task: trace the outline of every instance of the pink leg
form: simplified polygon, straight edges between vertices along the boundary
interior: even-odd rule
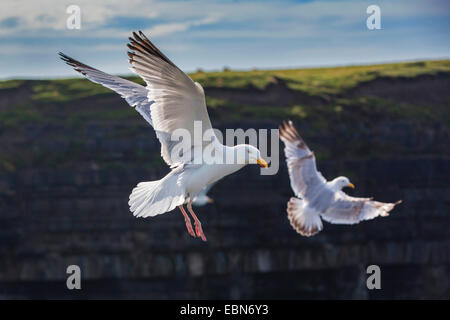
[[[188,210],[191,214],[194,220],[194,224],[196,229],[197,236],[200,237],[201,237],[202,240],[206,242],[207,240],[205,235],[202,229],[201,223],[192,209],[191,201],[189,198],[187,206]]]
[[[196,236],[193,229],[190,218],[189,217],[185,210],[184,211],[183,205],[180,205],[179,207],[184,217],[186,225],[186,227],[188,231],[191,236],[196,237]]]

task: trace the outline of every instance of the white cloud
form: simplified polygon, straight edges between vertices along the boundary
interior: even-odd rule
[[[162,50],[179,58],[178,62],[193,70],[197,67],[221,67],[225,64],[242,66],[249,65],[258,67],[280,63],[275,57],[292,54],[289,62],[295,65],[296,61],[305,61],[305,56],[299,60],[294,51],[300,49],[305,54],[325,60],[328,53],[330,62],[335,58],[329,48],[348,48],[344,56],[351,60],[352,48],[357,49],[353,55],[358,58],[360,49],[367,45],[365,23],[367,6],[373,2],[354,0],[336,1],[332,0],[297,3],[290,1],[234,1],[204,0],[183,1],[135,0],[1,0],[0,15],[0,54],[6,57],[15,55],[25,61],[34,53],[49,56],[48,61],[53,62],[55,52],[62,50],[79,54],[79,58],[95,59],[93,52],[109,52],[110,64],[114,65],[114,59],[123,59],[126,50],[125,43],[132,32],[119,21],[144,21],[141,29],[153,39]],[[448,0],[376,0],[382,11],[382,28],[385,22],[403,21],[392,28],[373,33],[386,39],[378,42],[387,45],[391,43],[407,44],[408,38],[415,38],[423,29],[421,41],[431,39],[429,43],[437,46],[428,48],[430,55],[440,48],[444,50],[449,47],[443,39],[448,33],[443,26],[433,27],[432,22],[450,14]],[[66,30],[67,13],[65,9],[73,3],[81,7],[82,30]],[[407,49],[396,48],[398,55],[408,55]],[[431,23],[423,23],[425,17]],[[12,63],[4,63],[7,68]],[[420,52],[427,52],[426,47]]]
[[[146,16],[150,19],[155,17],[158,13],[150,9],[152,1],[132,0],[102,0],[98,1],[82,0],[65,0],[61,1],[55,0],[37,0],[32,2],[25,0],[2,0],[2,4],[3,8],[0,12],[0,21],[10,17],[20,17],[20,23],[17,27],[12,29],[13,33],[16,29],[23,30],[28,30],[31,32],[41,29],[42,30],[64,30],[66,27],[66,20],[68,16],[66,10],[69,5],[76,4],[81,8],[82,26],[89,29],[93,29],[100,26],[107,21],[118,15],[131,16],[135,15]]]
[[[6,19],[18,17],[18,25],[0,29],[0,35],[38,35],[49,30],[62,32],[66,31],[66,20],[68,16],[65,9],[71,4],[76,4],[81,8],[82,26],[86,36],[105,36],[105,31],[110,32],[109,36],[121,37],[126,33],[119,28],[108,27],[107,23],[117,17],[148,17],[149,21],[160,21],[146,31],[152,32],[152,37],[165,36],[172,33],[186,31],[195,26],[210,24],[220,21],[229,24],[243,24],[251,30],[253,22],[257,22],[262,31],[269,31],[274,27],[288,26],[289,21],[310,32],[332,26],[337,27],[363,21],[366,16],[365,9],[368,4],[364,2],[352,0],[338,1],[317,1],[302,3],[285,2],[281,1],[260,3],[256,1],[228,2],[209,0],[183,1],[129,0],[62,0],[36,0],[31,2],[27,0],[2,0],[2,9],[0,13],[0,22]],[[440,16],[448,14],[442,7],[448,8],[447,4],[441,0],[422,0],[397,1],[377,0],[382,10],[382,17],[414,17],[426,15],[435,16]]]
[[[163,36],[179,31],[184,31],[188,30],[191,26],[198,26],[210,24],[218,21],[218,17],[211,17],[213,16],[199,20],[189,21],[177,23],[160,24],[153,27],[148,30],[145,30],[145,33],[151,34],[153,38],[154,37],[159,37]]]

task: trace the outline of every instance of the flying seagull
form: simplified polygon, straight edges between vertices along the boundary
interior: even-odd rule
[[[292,188],[297,197],[292,197],[289,201],[287,207],[288,218],[292,227],[300,234],[304,236],[312,236],[323,229],[321,218],[328,222],[335,224],[354,224],[380,216],[388,216],[390,211],[402,201],[394,203],[385,203],[371,200],[374,198],[358,198],[349,196],[341,190],[345,187],[355,188],[347,177],[338,177],[331,181],[327,181],[317,169],[314,153],[307,146],[290,120],[288,123],[284,122],[279,128],[280,132],[280,138],[285,144],[285,154]]]
[[[99,70],[86,65],[60,52],[59,54],[62,60],[79,72],[92,82],[100,84],[120,94],[122,98],[124,98],[130,106],[134,107],[149,124],[153,127],[153,123],[151,118],[150,107],[154,101],[149,100],[147,96],[148,91],[146,87],[131,81],[105,73]],[[203,206],[208,203],[212,203],[215,201],[207,195],[213,184],[212,184],[205,187],[193,200],[192,204],[196,206]]]
[[[152,125],[161,144],[161,156],[172,170],[162,179],[155,181],[140,182],[132,191],[129,200],[130,211],[137,217],[151,217],[171,211],[178,207],[183,214],[188,232],[192,237],[201,237],[202,241],[207,241],[200,222],[192,208],[192,201],[205,187],[238,170],[248,164],[257,163],[263,167],[267,167],[267,162],[262,158],[259,150],[251,145],[242,144],[231,147],[221,144],[213,133],[211,124],[206,107],[204,91],[200,84],[195,82],[164,55],[141,31],[129,38],[128,53],[131,70],[140,76],[146,83],[145,87],[124,79],[112,76],[77,61],[61,53],[61,58],[67,63],[90,80],[101,84],[117,92]],[[191,139],[176,141],[171,137],[179,128],[190,134]],[[203,151],[209,149],[214,156],[206,162],[203,158]],[[194,220],[195,234],[190,219],[183,206],[185,203]],[[194,133],[195,122],[202,124],[200,135]],[[241,161],[227,162],[223,163],[223,159],[241,159]],[[208,136],[207,131],[211,139],[204,140],[203,136]]]

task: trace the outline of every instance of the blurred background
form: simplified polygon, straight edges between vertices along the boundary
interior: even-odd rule
[[[450,14],[448,1],[294,1],[80,1],[3,1],[0,5],[0,213],[0,298],[179,299],[450,299],[449,269],[450,261],[450,155]],[[357,187],[347,193],[356,196],[373,196],[382,202],[404,200],[389,216],[351,226],[324,224],[324,231],[311,238],[299,236],[290,226],[284,209],[292,194],[280,142],[280,170],[276,176],[260,176],[258,167],[250,166],[216,184],[209,193],[216,203],[196,209],[209,242],[205,243],[188,235],[182,216],[177,210],[148,220],[133,218],[127,204],[130,191],[138,182],[159,179],[169,171],[160,156],[160,146],[151,127],[115,93],[80,77],[57,57],[59,50],[99,69],[142,83],[127,70],[126,39],[134,30],[142,30],[173,61],[204,87],[212,124],[219,129],[234,128],[276,129],[283,119],[292,119],[311,149],[315,151],[319,169],[327,179],[346,174]],[[73,264],[80,265],[82,290],[66,289],[66,267]],[[366,267],[372,264],[381,266],[381,290],[366,289]],[[366,25],[368,5],[380,6],[381,30],[369,30]],[[68,29],[66,8],[75,3],[81,10],[81,29]]]

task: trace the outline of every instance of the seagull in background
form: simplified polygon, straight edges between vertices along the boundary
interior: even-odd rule
[[[292,197],[289,201],[287,207],[288,218],[292,227],[300,234],[304,236],[312,236],[323,229],[321,218],[328,222],[335,224],[354,224],[380,216],[388,216],[390,211],[402,201],[394,203],[385,203],[371,200],[374,198],[360,198],[348,196],[341,190],[345,187],[356,188],[347,177],[338,177],[331,181],[327,181],[317,169],[314,153],[307,146],[290,120],[288,123],[284,122],[279,128],[280,132],[280,138],[285,144],[284,150],[288,167],[291,186],[297,197]]]
[[[213,184],[210,184],[200,191],[200,192],[193,200],[192,204],[195,206],[203,206],[209,203],[210,204],[214,203],[214,200],[207,195],[207,194],[211,188],[215,183],[211,183]]]
[[[130,211],[137,217],[151,217],[171,211],[178,207],[184,216],[186,227],[190,235],[207,241],[200,222],[192,208],[192,203],[205,187],[239,170],[248,164],[258,164],[265,168],[269,165],[262,157],[258,149],[250,145],[242,144],[231,147],[221,144],[213,133],[208,141],[203,140],[206,131],[212,132],[212,127],[206,107],[204,91],[200,84],[195,82],[164,55],[140,30],[139,35],[134,32],[128,43],[131,70],[140,76],[146,83],[145,87],[130,81],[104,73],[60,53],[61,59],[92,81],[100,84],[117,92],[152,125],[161,144],[161,156],[172,170],[161,180],[141,182],[133,189],[129,199]],[[176,129],[183,129],[189,131],[191,139],[177,143],[170,138]],[[204,163],[202,151],[208,147],[217,162]],[[194,121],[202,122],[200,140],[194,133]],[[244,160],[222,164],[224,159],[235,159],[244,154]],[[178,150],[191,150],[188,159],[177,154]],[[194,221],[195,233],[189,216],[183,207],[185,203]],[[173,155],[178,155],[174,160]]]

